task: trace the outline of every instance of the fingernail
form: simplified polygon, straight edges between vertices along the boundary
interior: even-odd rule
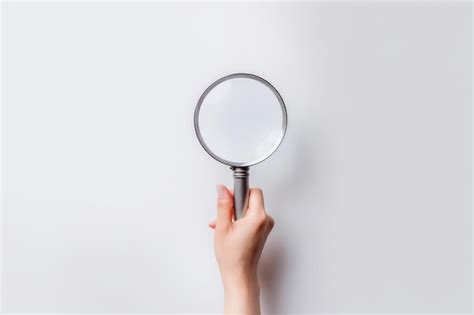
[[[225,198],[225,187],[222,185],[217,185],[217,197],[218,199],[222,199]]]

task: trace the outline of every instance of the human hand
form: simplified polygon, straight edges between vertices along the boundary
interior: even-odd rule
[[[233,222],[234,205],[232,192],[223,185],[218,185],[217,190],[217,219],[208,225],[215,230],[214,245],[216,257],[218,262],[225,291],[224,312],[229,313],[236,313],[255,314],[260,312],[259,301],[259,287],[257,275],[258,262],[266,240],[274,225],[274,219],[265,212],[263,194],[261,190],[257,188],[250,189],[248,209],[244,212],[244,217]]]

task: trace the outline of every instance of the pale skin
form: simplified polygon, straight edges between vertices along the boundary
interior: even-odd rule
[[[274,219],[266,213],[262,190],[258,188],[250,189],[248,208],[241,219],[235,221],[233,217],[233,193],[223,185],[217,185],[217,218],[209,223],[210,227],[215,230],[214,247],[224,287],[224,314],[260,314],[260,289],[257,274],[257,269],[260,257],[266,240],[274,225]]]

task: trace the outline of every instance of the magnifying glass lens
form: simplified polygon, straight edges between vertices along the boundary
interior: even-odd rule
[[[235,78],[224,81],[212,88],[202,101],[198,121],[200,131],[202,139],[212,153],[224,160],[228,161],[230,165],[252,165],[272,154],[281,141],[283,134],[283,114],[279,100],[271,89],[262,82],[249,78]]]

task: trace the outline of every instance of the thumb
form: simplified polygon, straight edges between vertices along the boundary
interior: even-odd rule
[[[217,185],[217,213],[216,226],[218,227],[227,228],[232,223],[234,204],[232,195],[228,189],[223,185]]]

